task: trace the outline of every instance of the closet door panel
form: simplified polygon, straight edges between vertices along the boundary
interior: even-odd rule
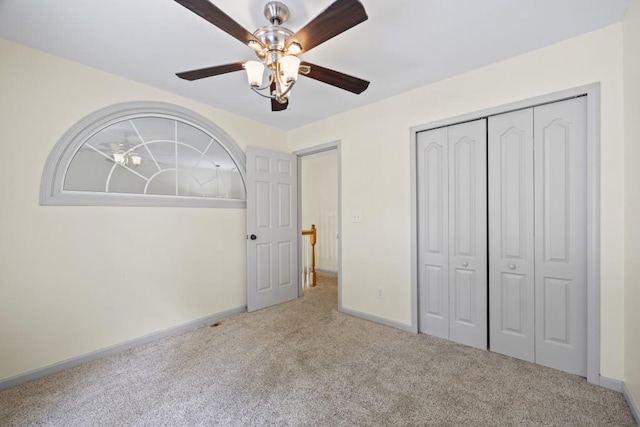
[[[449,228],[449,244],[450,340],[464,344],[487,349],[487,239],[486,209],[486,121],[483,119],[448,127],[449,160],[449,211],[451,222]]]
[[[449,339],[449,308],[448,237],[449,218],[448,205],[448,157],[447,128],[442,128],[419,133],[417,142],[418,182],[418,233],[419,269],[418,273],[419,289],[419,308],[420,312],[419,327],[420,332]]]
[[[488,121],[489,181],[489,273],[490,346],[493,351],[533,362],[535,339],[534,316],[534,221],[533,148],[533,108],[492,116]]]
[[[587,183],[586,160],[586,98],[582,97],[534,108],[535,187],[536,289],[536,362],[540,364],[583,376],[586,376],[586,238],[587,232],[586,203]]]

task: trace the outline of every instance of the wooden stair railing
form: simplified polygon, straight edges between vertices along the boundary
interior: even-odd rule
[[[311,286],[313,287],[317,286],[315,267],[315,247],[317,236],[315,224],[311,224],[311,229],[307,230],[302,230],[302,236],[309,236],[311,247],[311,263],[310,267],[309,272],[311,279]],[[305,268],[306,271],[306,265]]]

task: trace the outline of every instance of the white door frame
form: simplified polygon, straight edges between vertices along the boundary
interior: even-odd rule
[[[600,200],[600,82],[574,88],[508,104],[416,126],[410,128],[410,180],[411,202],[411,280],[412,284],[411,303],[412,310],[411,331],[418,333],[418,290],[417,203],[417,133],[424,131],[530,107],[587,95],[587,230],[587,380],[591,383],[605,386],[611,381],[600,377]]]
[[[337,195],[338,199],[337,204],[337,231],[338,235],[337,250],[338,300],[338,310],[342,312],[342,276],[341,272],[342,268],[342,225],[341,170],[341,140],[331,142],[305,148],[292,153],[297,156],[298,166],[298,204],[297,208],[298,226],[298,242],[299,259],[302,259],[301,250],[302,252],[302,238],[301,234],[302,228],[302,220],[301,216],[302,208],[302,195],[301,197],[302,185],[301,181],[302,173],[302,158],[308,156],[324,152],[335,150],[337,159]],[[302,296],[304,291],[302,280],[301,262],[298,262],[298,268],[299,296]]]

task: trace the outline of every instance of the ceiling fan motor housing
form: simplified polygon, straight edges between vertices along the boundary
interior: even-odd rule
[[[294,33],[290,30],[286,28],[278,26],[264,26],[252,34],[266,46],[268,50],[275,50],[284,51],[286,42]]]
[[[266,60],[267,66],[271,67],[273,63],[277,62],[284,55],[287,40],[295,34],[290,30],[281,26],[289,17],[289,10],[284,4],[276,1],[273,1],[266,4],[264,10],[264,15],[271,24],[257,30],[252,34],[266,46],[268,52],[256,52],[258,56],[261,60]]]

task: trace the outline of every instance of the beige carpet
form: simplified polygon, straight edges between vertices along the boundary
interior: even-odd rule
[[[389,425],[496,426],[503,425],[628,426],[636,425],[622,395],[587,383],[585,379],[540,366],[423,335],[415,335],[342,314],[337,312],[337,287],[333,276],[321,275],[319,286],[295,301],[253,313],[245,313],[223,320],[219,327],[205,327],[174,337],[165,339],[0,392],[0,426],[47,425],[62,426],[261,425]]]

